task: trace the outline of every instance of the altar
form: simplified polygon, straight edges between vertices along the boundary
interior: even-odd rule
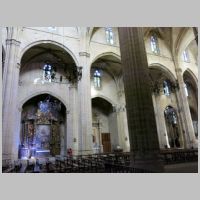
[[[19,155],[20,158],[43,157],[47,157],[57,155],[61,154],[60,153],[60,123],[61,123],[63,119],[59,118],[58,110],[55,110],[56,106],[52,107],[49,99],[45,102],[39,102],[38,105],[39,108],[34,112],[36,113],[29,113],[25,115],[23,120],[22,123],[22,133],[20,150]]]
[[[36,152],[35,157],[40,158],[52,156],[50,154],[50,150],[36,150]]]

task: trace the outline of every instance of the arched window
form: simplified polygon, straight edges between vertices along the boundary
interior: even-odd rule
[[[156,35],[152,35],[151,38],[151,49],[153,53],[158,54],[159,54],[159,48],[158,43],[158,39]]]
[[[165,80],[163,83],[163,90],[165,95],[168,96],[170,95],[171,91],[171,82],[169,80]]]
[[[48,82],[52,82],[52,79],[56,78],[55,77],[55,72],[52,66],[47,62],[46,63],[43,68],[43,81]]]
[[[189,62],[189,55],[187,50],[184,50],[182,55],[184,63],[185,62]]]
[[[100,89],[101,87],[101,75],[99,71],[100,70],[95,70],[93,77],[94,79],[94,86],[96,89]]]
[[[105,29],[106,33],[106,42],[109,44],[113,45],[114,43],[114,35],[111,27],[108,27]]]

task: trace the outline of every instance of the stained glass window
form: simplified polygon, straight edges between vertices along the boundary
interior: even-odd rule
[[[114,35],[111,27],[107,27],[106,30],[106,39],[107,43],[113,45],[114,43]]]
[[[182,55],[183,59],[183,61],[188,62],[189,62],[189,58],[188,51],[186,50],[184,50]]]
[[[95,70],[93,78],[94,78],[94,87],[98,89],[101,88],[101,75],[99,71],[100,70]]]
[[[44,66],[43,69],[43,81],[48,82],[52,82],[52,79],[56,78],[55,77],[55,72],[52,66],[47,62]]]
[[[171,91],[171,82],[169,80],[165,80],[163,83],[163,90],[165,95],[168,96],[170,95]]]
[[[159,54],[158,40],[157,36],[156,35],[152,35],[151,38],[151,49],[153,53],[158,54]]]

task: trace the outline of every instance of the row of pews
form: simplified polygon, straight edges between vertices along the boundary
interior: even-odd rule
[[[138,169],[130,166],[130,154],[128,151],[127,153],[123,152],[123,153],[96,154],[88,155],[64,156],[58,156],[54,157],[42,158],[23,160],[18,160],[11,164],[9,163],[7,166],[2,168],[3,173],[151,173],[151,171],[143,169]],[[193,149],[189,150],[178,149],[174,150],[162,150],[159,155],[159,159],[164,165],[168,165],[176,163],[193,162],[198,161],[198,150]]]
[[[165,165],[174,164],[188,162],[197,162],[198,160],[198,149],[177,149],[171,150],[172,149],[168,150],[162,150],[160,153],[160,159]]]

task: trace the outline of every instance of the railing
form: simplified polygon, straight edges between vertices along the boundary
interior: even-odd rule
[[[176,150],[165,150],[161,151],[160,155],[160,159],[165,163],[163,164],[173,164],[177,163],[192,162],[198,161],[198,150],[196,149],[186,150],[182,149],[178,149]]]
[[[95,154],[89,155],[67,156],[62,156],[56,157],[52,160],[48,158],[41,159],[37,159],[36,162],[30,162],[29,160],[25,161],[19,160],[14,162],[12,166],[9,161],[7,167],[2,168],[3,173],[151,173],[152,171],[144,169],[138,169],[130,166],[131,157],[130,153],[110,153],[108,154]],[[159,155],[160,161],[165,165],[173,164],[175,163],[194,162],[198,161],[198,150],[193,149],[189,150],[183,150],[179,149],[177,150],[162,150]]]

